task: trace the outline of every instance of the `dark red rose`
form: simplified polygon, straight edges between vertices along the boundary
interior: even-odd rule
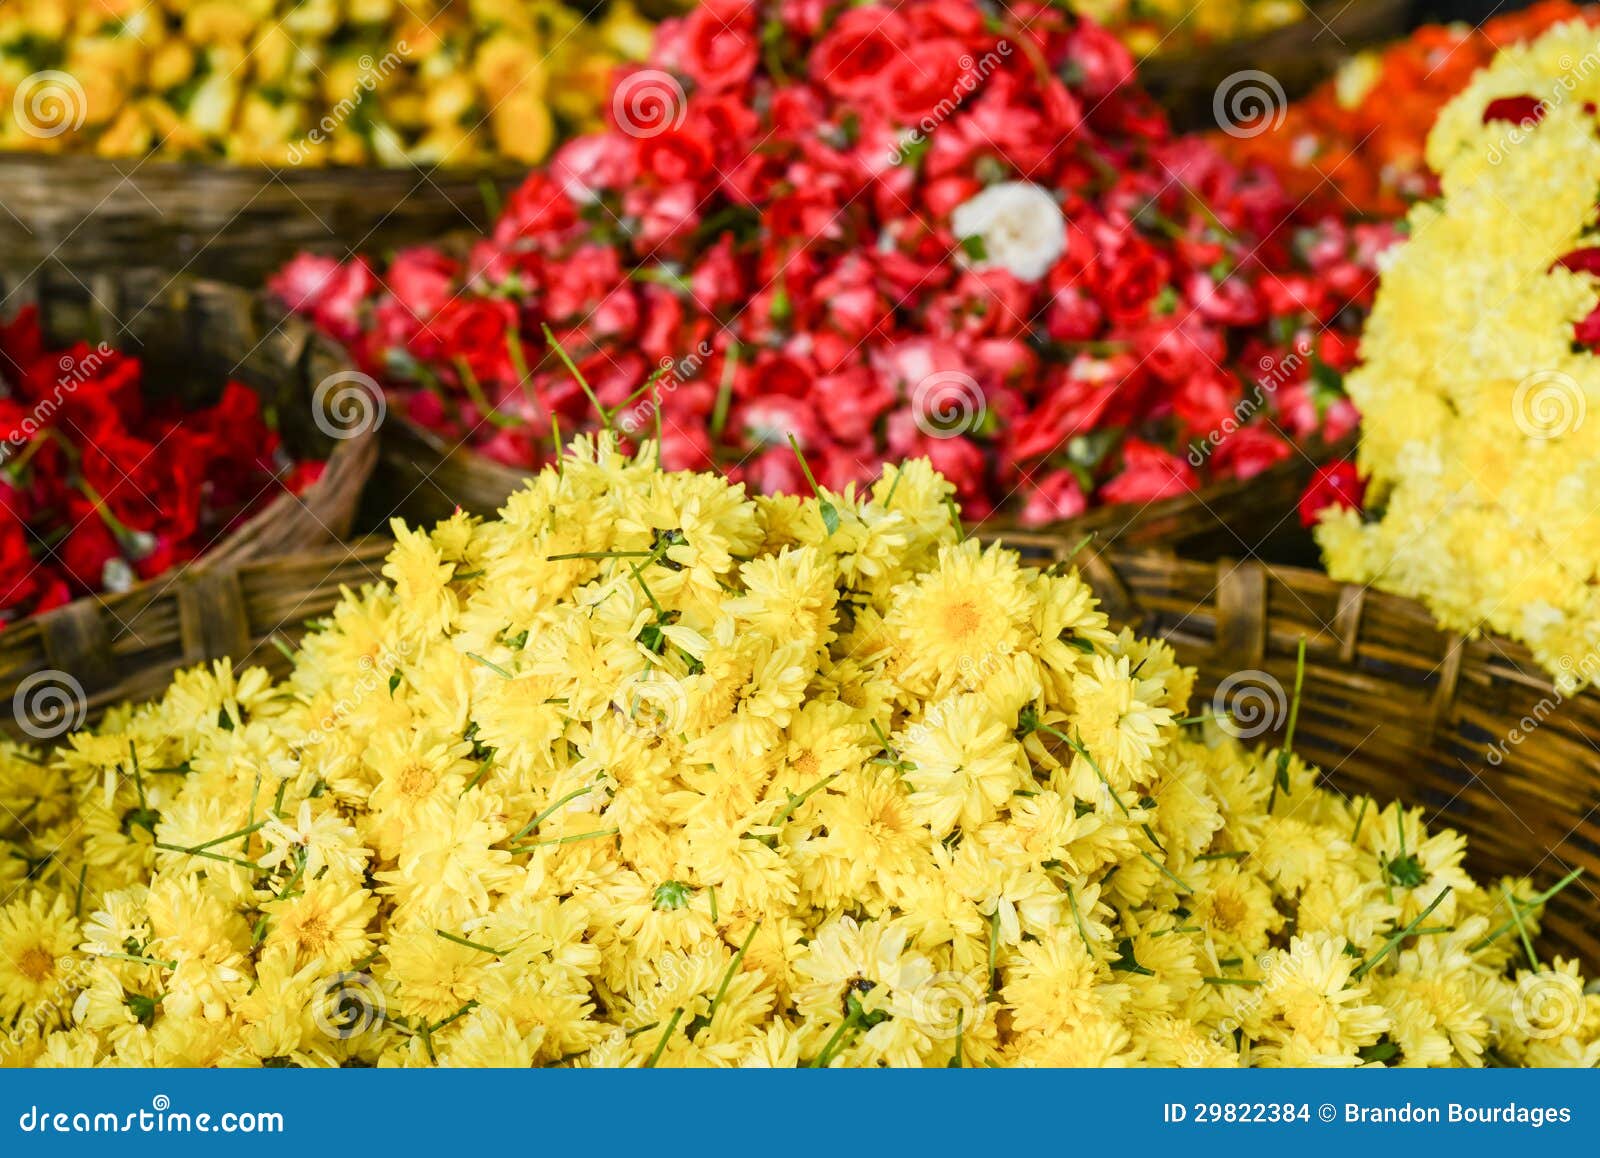
[[[115,560],[124,562],[122,551],[116,539],[93,504],[84,501],[72,505],[68,511],[68,532],[53,553],[61,567],[80,590],[87,592],[99,591],[105,588],[107,564]]]
[[[20,607],[35,597],[39,589],[39,575],[29,547],[28,533],[19,520],[4,507],[0,507],[0,612],[7,612]]]
[[[1305,527],[1314,526],[1323,511],[1330,507],[1361,510],[1365,494],[1366,484],[1361,478],[1354,463],[1348,460],[1339,460],[1319,468],[1300,499],[1298,506],[1300,520]]]
[[[1524,95],[1493,99],[1487,104],[1482,115],[1482,123],[1487,124],[1498,121],[1507,121],[1526,127],[1530,127],[1540,122],[1545,114],[1545,103],[1533,97]]]
[[[167,532],[181,539],[195,533],[200,524],[201,487],[206,474],[205,436],[187,434],[180,429],[173,429],[157,444],[126,433],[108,431],[83,448],[81,463],[83,477],[104,501],[114,519],[131,530],[150,533]]]
[[[508,336],[517,325],[516,307],[504,299],[458,296],[447,302],[413,339],[413,350],[419,357],[439,359],[457,370],[462,364],[480,384],[514,380]]]
[[[1154,298],[1169,284],[1170,264],[1153,246],[1138,239],[1130,239],[1102,270],[1099,287],[1098,300],[1113,325],[1127,326],[1139,324],[1149,315]]]

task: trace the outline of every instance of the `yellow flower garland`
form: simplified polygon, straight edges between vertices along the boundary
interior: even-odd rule
[[[1359,466],[1371,479],[1368,505],[1382,516],[1370,522],[1351,511],[1327,512],[1317,532],[1331,574],[1423,599],[1445,625],[1472,633],[1485,626],[1523,641],[1568,690],[1600,673],[1600,358],[1573,343],[1573,328],[1597,302],[1597,278],[1553,264],[1594,240],[1600,161],[1595,115],[1583,106],[1600,100],[1600,34],[1578,21],[1557,28],[1530,44],[1506,48],[1443,110],[1428,140],[1428,162],[1441,175],[1442,197],[1411,211],[1410,236],[1389,259],[1362,344],[1364,363],[1345,383],[1364,416]],[[1538,125],[1483,119],[1490,101],[1529,96],[1543,103]]]
[[[621,60],[640,57],[647,48],[650,24],[625,0],[610,4],[604,17],[592,25],[559,0],[225,0],[17,0],[0,10],[0,149],[275,165],[480,165],[497,159],[533,164],[546,156],[560,129],[575,131],[599,125],[610,72]]]
[[[962,540],[949,518],[950,487],[922,461],[890,469],[868,492],[754,499],[716,475],[669,474],[604,442],[580,442],[484,523],[460,514],[427,532],[399,526],[383,583],[350,593],[302,647],[285,682],[225,665],[181,673],[159,703],[122,709],[52,753],[0,747],[0,1009],[12,1065],[644,1065],[1579,1064],[1600,1060],[1600,997],[1585,996],[1573,963],[1526,961],[1541,902],[1524,880],[1479,887],[1462,871],[1463,839],[1424,828],[1420,812],[1323,791],[1297,757],[1248,753],[1212,725],[1178,722],[1193,681],[1166,646],[1113,632],[1078,575],[1030,570],[1011,552]]]

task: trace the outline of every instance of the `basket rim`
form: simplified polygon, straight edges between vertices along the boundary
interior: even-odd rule
[[[267,164],[251,165],[227,160],[169,159],[133,156],[110,157],[81,153],[51,153],[22,150],[0,150],[0,184],[14,174],[31,180],[36,174],[18,172],[25,169],[41,170],[76,166],[82,170],[96,170],[125,179],[147,174],[153,178],[188,181],[270,177],[288,183],[312,184],[332,180],[358,186],[377,180],[412,179],[423,176],[475,183],[484,179],[520,180],[528,175],[526,167],[507,164],[448,166],[443,164],[282,166]]]
[[[988,537],[1049,539],[1070,536],[1074,539],[1119,524],[1113,542],[1136,527],[1207,508],[1211,505],[1279,484],[1285,484],[1328,463],[1353,454],[1358,442],[1354,433],[1331,443],[1318,437],[1296,445],[1294,453],[1254,475],[1210,481],[1199,488],[1142,504],[1134,501],[1097,506],[1074,518],[1031,526],[1023,525],[1015,513],[995,514],[976,521],[963,521],[968,533]],[[384,436],[385,449],[394,449],[397,443],[412,442],[461,470],[476,473],[496,487],[504,485],[508,493],[539,473],[537,469],[512,467],[488,457],[467,442],[455,440],[428,429],[404,413],[396,412],[388,419],[394,428]]]

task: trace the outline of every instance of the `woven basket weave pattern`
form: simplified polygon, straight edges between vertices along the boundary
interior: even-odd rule
[[[83,687],[91,713],[123,698],[145,698],[158,692],[175,666],[231,654],[266,621],[251,604],[240,614],[234,585],[219,574],[243,563],[316,549],[349,533],[361,494],[377,456],[377,428],[335,440],[320,430],[309,409],[315,386],[348,365],[342,352],[299,321],[268,318],[250,294],[219,283],[175,280],[145,269],[122,276],[101,273],[84,282],[51,270],[22,282],[3,283],[8,311],[35,302],[51,341],[104,341],[143,358],[146,392],[173,392],[194,403],[212,400],[231,376],[256,389],[278,416],[286,443],[300,453],[327,458],[324,476],[299,496],[282,493],[215,543],[190,568],[143,583],[120,595],[83,599],[0,630],[0,728],[15,728],[17,686],[36,672],[64,672]]]
[[[1554,898],[1546,913],[1543,938],[1549,948],[1600,966],[1600,928],[1593,919],[1600,879],[1600,695],[1592,691],[1563,697],[1522,647],[1498,638],[1467,639],[1438,627],[1422,604],[1335,581],[1318,572],[1246,562],[1196,563],[1158,552],[1124,550],[1095,554],[1085,548],[1074,560],[1115,622],[1170,642],[1182,663],[1198,668],[1193,712],[1210,712],[1220,684],[1243,673],[1263,673],[1292,697],[1300,640],[1305,640],[1306,662],[1294,739],[1294,752],[1322,768],[1331,787],[1423,807],[1429,824],[1456,828],[1469,838],[1469,865],[1483,877],[1530,875],[1544,888],[1577,867],[1584,875]],[[1037,562],[1063,562],[1077,544],[1058,536],[1018,534],[1005,540]],[[1254,743],[1281,744],[1288,716],[1282,712]]]

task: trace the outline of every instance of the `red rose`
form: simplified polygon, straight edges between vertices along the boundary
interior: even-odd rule
[[[303,495],[323,477],[327,466],[326,461],[304,461],[296,463],[282,479],[282,485],[288,493],[298,496]]]
[[[429,246],[419,246],[399,251],[383,277],[390,294],[419,321],[428,319],[441,308],[456,291],[460,272],[460,264]]]
[[[342,341],[352,338],[359,332],[359,308],[365,299],[378,285],[366,258],[359,258],[344,264],[303,254],[293,259],[268,282],[268,286],[291,310],[311,316],[321,328]]]
[[[1243,427],[1223,439],[1212,453],[1210,463],[1212,470],[1217,476],[1227,478],[1250,479],[1289,457],[1294,451],[1288,442],[1264,425],[1259,424]]]
[[[1046,331],[1053,340],[1068,343],[1087,341],[1098,335],[1104,320],[1104,314],[1092,296],[1080,286],[1067,285],[1053,291],[1045,321]]]
[[[463,364],[481,385],[515,380],[507,337],[517,324],[516,308],[504,299],[477,297],[456,297],[447,302],[413,339],[412,347],[417,356],[430,359],[436,358],[453,367]]]
[[[24,367],[32,364],[42,356],[44,339],[38,316],[38,307],[32,304],[23,307],[10,322],[0,322],[0,371],[9,376],[13,368]]]
[[[55,550],[54,556],[71,579],[85,592],[98,592],[106,587],[106,565],[114,560],[123,560],[121,548],[100,514],[92,504],[84,502],[71,504],[68,511],[69,529],[65,537]]]
[[[1087,509],[1087,502],[1077,477],[1070,470],[1060,469],[1046,474],[1032,483],[1019,519],[1023,526],[1036,527],[1078,517]]]
[[[1306,528],[1315,525],[1323,511],[1331,507],[1362,510],[1366,484],[1360,477],[1355,464],[1348,460],[1339,460],[1319,468],[1300,499],[1298,506],[1300,520]]]
[[[669,185],[681,182],[698,182],[714,176],[710,142],[697,132],[681,129],[668,129],[639,137],[636,143],[637,168],[640,174],[652,177],[661,184]]]
[[[1132,83],[1135,71],[1132,55],[1118,39],[1093,21],[1080,19],[1069,38],[1065,53],[1069,75],[1075,87],[1093,102],[1102,101],[1114,91]]]
[[[70,587],[53,571],[46,568],[40,568],[41,583],[39,593],[34,601],[30,614],[39,615],[71,602],[72,596]]]
[[[753,74],[761,57],[757,26],[757,6],[750,0],[705,0],[688,15],[681,30],[679,66],[700,88],[709,91],[722,91],[742,87]]]
[[[1014,460],[1024,461],[1054,454],[1075,436],[1096,429],[1115,397],[1118,383],[1114,378],[1087,377],[1058,370],[1051,374],[1050,385],[1042,401],[1028,414],[1012,422],[1008,430],[1008,456]]]
[[[267,279],[267,288],[291,310],[308,314],[328,292],[340,272],[341,264],[338,259],[307,253],[299,253]]]
[[[1103,500],[1109,503],[1148,503],[1175,496],[1194,489],[1199,484],[1195,474],[1185,461],[1155,445],[1136,438],[1127,438],[1122,447],[1123,469],[1118,475],[1101,487],[1100,493]]]
[[[1143,321],[1149,313],[1153,299],[1169,284],[1170,267],[1167,261],[1154,247],[1138,238],[1128,240],[1102,269],[1097,297],[1112,325],[1131,326]]]
[[[837,97],[876,97],[884,95],[886,77],[905,53],[905,45],[912,43],[904,18],[895,11],[874,5],[847,9],[834,22],[822,39],[813,46],[809,60],[809,73],[815,83]]]
[[[855,366],[841,372],[818,377],[812,386],[810,394],[829,431],[842,442],[858,442],[870,439],[881,417],[893,407],[896,401],[896,394],[865,366]]]
[[[21,522],[4,507],[0,507],[0,612],[6,612],[19,607],[35,596],[39,588],[39,576],[29,548],[28,534]]]
[[[976,63],[960,41],[948,38],[918,39],[913,52],[900,54],[889,63],[884,88],[889,107],[895,118],[903,124],[914,125],[937,109],[957,106],[966,94],[963,84]],[[930,132],[937,128],[937,121],[932,121],[923,129]],[[976,82],[968,80],[967,87],[975,87]]]
[[[166,532],[183,539],[199,529],[201,491],[206,472],[205,437],[186,433],[181,427],[168,432],[159,445],[126,433],[107,431],[83,448],[81,467],[84,477],[120,524],[132,530],[151,533]]]
[[[510,194],[494,229],[494,240],[504,243],[520,238],[543,238],[564,232],[577,222],[576,208],[567,192],[567,184],[546,173],[535,171]],[[558,156],[555,168],[564,160],[569,174],[575,179],[592,175],[587,168],[578,164],[579,158],[585,157],[585,142],[595,142],[597,138],[582,138],[567,145]],[[621,143],[613,142],[611,148],[623,147]]]
[[[1509,121],[1526,128],[1535,125],[1541,121],[1546,110],[1544,102],[1531,96],[1513,96],[1494,99],[1487,104],[1482,115],[1482,123],[1487,124],[1497,121]]]

